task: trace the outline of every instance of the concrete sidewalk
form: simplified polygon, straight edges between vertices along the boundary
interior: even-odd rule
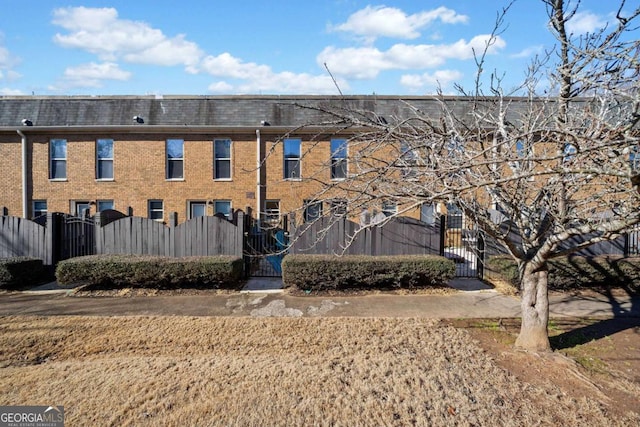
[[[120,315],[169,316],[173,315],[196,316],[251,316],[255,317],[278,316],[330,316],[459,318],[520,317],[520,302],[518,298],[502,295],[478,280],[456,280],[449,284],[460,291],[449,295],[402,295],[380,294],[361,296],[292,296],[273,288],[281,286],[278,282],[254,283],[256,289],[247,289],[243,292],[225,294],[209,293],[194,295],[153,296],[143,297],[67,297],[67,291],[42,287],[34,291],[0,293],[0,316],[19,315],[96,315],[109,316]],[[640,317],[640,300],[624,296],[618,296],[612,299],[599,295],[590,297],[566,295],[553,295],[550,299],[550,312],[552,317],[573,316],[627,316]]]

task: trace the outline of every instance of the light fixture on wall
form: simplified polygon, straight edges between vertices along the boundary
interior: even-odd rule
[[[139,124],[144,124],[144,119],[140,116],[136,116],[138,115],[134,116],[133,117],[133,121]]]
[[[21,122],[23,126],[33,126],[33,122],[31,120],[25,118],[24,120],[23,118]]]

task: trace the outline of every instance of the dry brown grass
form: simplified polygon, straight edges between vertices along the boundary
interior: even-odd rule
[[[603,403],[593,400],[571,398],[552,386],[525,384],[501,368],[470,339],[467,332],[428,319],[298,318],[89,317],[3,317],[0,328],[0,405],[48,404],[64,405],[68,425],[258,425],[378,425],[487,425],[588,425],[592,426],[637,425],[640,420],[636,415],[612,419]]]

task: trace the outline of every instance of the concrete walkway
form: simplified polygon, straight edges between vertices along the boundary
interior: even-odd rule
[[[362,296],[292,296],[282,292],[280,280],[250,282],[243,292],[223,294],[213,292],[196,295],[153,296],[143,297],[71,297],[66,290],[55,289],[55,285],[44,286],[28,292],[0,292],[0,316],[17,315],[133,315],[246,316],[261,317],[270,316],[339,316],[378,317],[476,318],[497,317],[520,317],[520,303],[519,298],[501,295],[478,280],[455,280],[449,284],[460,291],[449,295],[401,295],[377,294]],[[640,300],[621,295],[611,299],[601,295],[591,296],[552,295],[550,299],[550,312],[552,317],[573,316],[625,316],[640,317]]]

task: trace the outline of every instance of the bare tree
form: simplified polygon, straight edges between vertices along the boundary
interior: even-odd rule
[[[316,200],[337,199],[346,201],[353,216],[360,209],[382,201],[397,203],[400,213],[427,203],[449,202],[459,206],[469,220],[477,224],[484,233],[503,245],[518,265],[521,285],[522,328],[515,345],[537,351],[549,351],[548,326],[548,262],[554,258],[567,255],[599,242],[615,239],[640,222],[640,150],[638,137],[640,114],[640,47],[636,26],[640,8],[628,11],[623,0],[620,4],[615,21],[592,33],[572,34],[569,29],[581,3],[568,0],[540,0],[548,13],[550,30],[558,43],[531,61],[521,86],[508,90],[503,87],[503,75],[485,71],[487,53],[503,29],[509,6],[498,13],[494,31],[487,40],[484,52],[476,52],[477,78],[471,91],[459,86],[460,96],[449,97],[439,93],[427,109],[409,102],[403,103],[401,115],[379,117],[370,110],[353,108],[345,101],[318,107],[330,120],[323,123],[336,131],[348,131],[348,173],[345,180],[326,182]],[[322,180],[319,174],[309,179]]]

